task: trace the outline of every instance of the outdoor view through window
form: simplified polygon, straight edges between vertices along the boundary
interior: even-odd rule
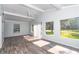
[[[46,22],[46,31],[45,31],[47,35],[53,35],[53,22]]]
[[[62,38],[66,38],[79,39],[79,17],[75,17],[77,18],[71,18],[63,20],[61,20],[61,36]]]

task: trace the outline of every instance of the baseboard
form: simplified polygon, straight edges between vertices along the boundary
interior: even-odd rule
[[[9,38],[13,37],[24,36],[29,35],[31,34],[27,34],[23,35],[18,35],[14,36],[4,37],[5,38]]]

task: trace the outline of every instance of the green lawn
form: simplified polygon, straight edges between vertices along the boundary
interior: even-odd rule
[[[64,38],[70,38],[75,39],[79,39],[79,30],[61,30],[61,37]]]
[[[54,34],[52,30],[46,30],[46,34],[49,35],[53,35]]]
[[[70,38],[75,39],[79,39],[79,30],[61,30],[61,37],[64,38]],[[53,35],[54,33],[54,32],[50,30],[46,30],[46,34],[49,35]]]

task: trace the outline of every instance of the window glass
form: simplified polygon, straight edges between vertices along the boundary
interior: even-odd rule
[[[46,22],[46,30],[45,31],[47,35],[53,35],[53,22]]]
[[[61,36],[62,38],[66,38],[79,39],[79,17],[75,17],[77,18],[73,18],[62,20],[61,21]]]
[[[20,24],[14,24],[14,32],[20,32]]]

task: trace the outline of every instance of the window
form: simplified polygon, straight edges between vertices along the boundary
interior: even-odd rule
[[[46,22],[46,31],[45,31],[47,35],[53,35],[53,22]]]
[[[61,36],[62,38],[66,38],[79,39],[79,17],[75,17],[77,18],[73,18],[62,20],[61,21]]]
[[[20,32],[20,24],[14,24],[14,32]]]

